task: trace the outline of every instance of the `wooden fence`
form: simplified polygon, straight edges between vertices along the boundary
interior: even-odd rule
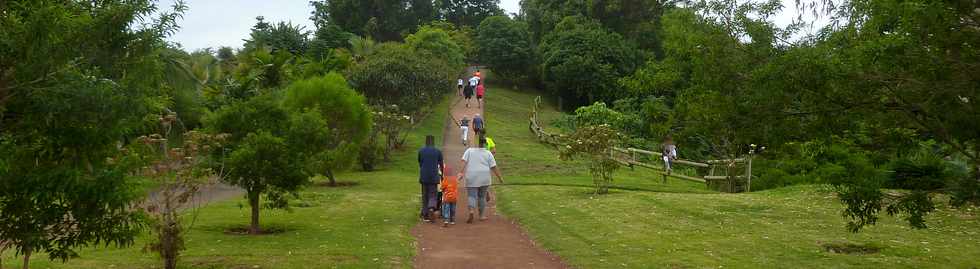
[[[704,183],[706,187],[726,192],[734,192],[751,191],[751,184],[752,176],[751,172],[752,160],[751,155],[746,158],[711,160],[700,162],[690,160],[676,159],[672,161],[672,165],[680,165],[692,167],[696,174],[705,174],[701,176],[681,174],[665,169],[662,159],[662,154],[658,152],[634,148],[620,148],[616,147],[610,154],[613,159],[631,168],[640,167],[657,171],[663,177],[664,183],[668,177],[673,177],[696,182]],[[529,117],[529,128],[541,142],[556,147],[562,144],[560,136],[548,132],[541,127],[538,121],[537,111],[542,98],[538,96],[534,100]]]

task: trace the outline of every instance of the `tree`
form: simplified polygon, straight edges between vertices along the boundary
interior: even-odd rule
[[[471,63],[476,60],[477,52],[477,48],[475,40],[475,34],[473,28],[468,26],[457,27],[453,24],[446,21],[434,21],[427,25],[428,26],[433,28],[440,29],[448,33],[451,39],[461,48],[467,63]]]
[[[422,26],[417,32],[406,37],[406,45],[412,48],[417,52],[422,53],[424,57],[433,57],[445,59],[446,62],[453,66],[463,66],[465,56],[461,47],[457,44],[454,41],[446,31],[428,26]]]
[[[356,152],[371,132],[371,115],[363,96],[351,89],[345,79],[337,73],[330,73],[325,76],[296,82],[286,88],[283,103],[286,108],[298,112],[307,111],[319,113],[320,117],[326,121],[322,126],[317,126],[315,117],[303,116],[304,121],[308,121],[304,128],[294,132],[295,136],[290,141],[308,140],[299,144],[294,153],[306,155],[306,159],[312,160],[313,171],[323,171],[330,181],[330,185],[336,185],[335,171],[348,168],[357,157]],[[320,137],[325,139],[313,139]]]
[[[0,203],[0,241],[24,258],[23,268],[28,268],[31,255],[38,252],[48,253],[49,258],[65,260],[77,256],[76,248],[95,245],[129,246],[143,227],[143,218],[133,205],[143,196],[132,189],[131,173],[136,166],[131,156],[117,146],[136,136],[146,125],[146,117],[162,112],[165,102],[159,89],[164,87],[158,52],[166,47],[164,38],[177,29],[176,20],[186,7],[178,1],[173,11],[164,11],[151,23],[139,24],[136,19],[153,16],[156,7],[149,1],[48,2],[44,1],[5,1],[0,12],[0,122]]]
[[[288,206],[288,194],[294,194],[302,187],[308,184],[310,175],[305,157],[310,155],[293,153],[293,150],[303,146],[301,142],[307,139],[323,141],[326,127],[318,113],[305,113],[298,116],[292,115],[279,105],[279,101],[269,94],[265,94],[231,104],[220,109],[205,120],[211,134],[228,134],[228,142],[224,144],[224,150],[215,152],[215,157],[219,159],[227,173],[223,180],[229,184],[243,188],[251,210],[250,234],[261,234],[259,223],[260,198],[263,194],[268,201],[267,206],[271,208],[283,208]],[[310,132],[304,134],[317,136],[303,138],[303,140],[287,140],[287,138],[296,138],[298,130],[308,130],[307,127],[319,128],[320,131]]]
[[[499,6],[499,0],[438,0],[436,4],[440,19],[450,22],[461,28],[466,27],[476,28],[485,18],[496,16],[505,16],[504,12]]]
[[[567,137],[562,137],[562,144],[559,148],[560,152],[560,158],[563,160],[571,160],[578,156],[586,156],[590,161],[589,169],[592,176],[596,194],[606,194],[612,181],[612,173],[620,167],[620,163],[612,158],[612,150],[619,140],[619,133],[608,125],[600,124],[577,128],[573,134]]]
[[[361,36],[369,37],[379,41],[400,41],[405,33],[414,32],[417,26],[425,24],[433,20],[435,15],[431,1],[423,0],[390,0],[372,1],[350,0],[320,0],[311,2],[314,8],[312,20],[319,26],[333,24],[338,26],[345,31]]]
[[[207,169],[203,164],[207,156],[221,141],[225,135],[210,135],[195,131],[190,131],[177,135],[172,135],[175,131],[183,129],[177,121],[177,114],[172,113],[159,117],[160,127],[159,133],[138,137],[129,148],[144,158],[144,168],[139,171],[140,176],[151,178],[159,184],[159,188],[145,203],[145,210],[150,219],[150,227],[155,236],[154,240],[145,247],[158,253],[164,261],[164,268],[171,269],[176,268],[179,255],[185,248],[184,244],[185,240],[184,232],[190,228],[181,215],[201,187],[209,184],[212,176],[218,176],[214,170]],[[170,147],[176,141],[180,141],[178,147]]]
[[[528,72],[533,61],[532,49],[526,26],[523,22],[516,21],[505,16],[492,16],[482,21],[477,29],[477,39],[480,62],[487,65],[491,69],[505,77],[516,78],[524,76]]]
[[[246,51],[265,48],[268,49],[274,53],[283,50],[296,55],[305,53],[309,47],[309,42],[308,38],[309,32],[302,26],[284,22],[279,22],[275,24],[270,24],[264,21],[263,16],[256,17],[257,22],[250,34],[250,38],[245,40],[244,49]]]
[[[446,93],[452,90],[454,86],[455,76],[462,66],[451,66],[446,60],[439,57],[434,58],[420,54],[412,48],[399,44],[385,43],[378,47],[375,51],[349,70],[347,75],[352,86],[366,97],[369,104],[376,106],[385,106],[398,105],[402,112],[414,116],[418,116]]]
[[[556,27],[555,31],[548,34],[537,49],[540,60],[538,68],[546,88],[554,94],[568,99],[573,106],[592,103],[596,101],[611,101],[621,96],[617,83],[619,78],[633,72],[641,58],[637,50],[619,35],[605,30],[596,21],[580,16],[566,18]]]
[[[351,33],[345,31],[338,26],[333,24],[327,24],[317,29],[314,35],[314,39],[310,43],[310,56],[316,59],[322,59],[334,49],[351,47],[349,41],[354,35]]]
[[[881,190],[881,181],[855,180],[835,182],[840,199],[846,206],[844,214],[850,218],[849,228],[853,231],[875,224],[881,211],[891,215],[903,215],[913,228],[926,228],[924,216],[932,210],[934,202],[930,196],[938,191],[952,194],[952,204],[979,203],[980,181],[980,108],[980,79],[974,72],[980,64],[980,50],[975,46],[980,40],[980,32],[975,30],[980,21],[975,10],[979,5],[974,1],[849,1],[835,10],[834,18],[842,19],[845,23],[829,27],[826,35],[819,37],[816,44],[803,51],[812,56],[807,64],[787,65],[783,68],[804,67],[822,71],[808,78],[816,83],[801,85],[788,85],[782,93],[797,91],[792,97],[806,102],[794,103],[793,110],[811,115],[823,122],[840,115],[873,120],[911,129],[921,134],[918,139],[933,139],[948,149],[938,153],[938,157],[964,160],[970,167],[970,175],[941,190],[929,188],[928,177],[911,179],[914,183],[907,194],[893,195]]]
[[[628,38],[638,44],[640,48],[655,54],[660,54],[660,43],[662,39],[659,34],[661,16],[684,0],[626,0],[590,1],[537,0],[526,0],[521,2],[522,14],[529,26],[532,43],[540,43],[548,33],[553,31],[558,24],[567,16],[584,16],[596,20],[605,27]]]

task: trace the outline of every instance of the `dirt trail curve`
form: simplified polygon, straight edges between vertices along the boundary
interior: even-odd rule
[[[520,227],[496,212],[495,199],[489,204],[489,220],[485,221],[474,220],[474,224],[466,224],[467,200],[465,190],[461,183],[457,208],[456,224],[444,229],[440,221],[435,224],[423,223],[413,228],[412,232],[418,240],[415,268],[569,268],[558,257],[536,246]],[[459,128],[448,118],[444,130],[443,153],[445,161],[458,171],[459,161],[466,148],[462,145]],[[451,109],[452,116],[459,120],[465,115],[470,118],[476,113],[483,114],[474,101],[468,109],[463,101],[458,101]],[[506,168],[502,161],[502,172],[506,178]],[[470,140],[474,144],[473,134],[471,129]]]

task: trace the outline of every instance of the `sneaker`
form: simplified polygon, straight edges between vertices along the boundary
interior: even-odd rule
[[[448,227],[449,223],[447,220],[445,223],[444,221],[442,227]]]
[[[450,225],[455,225],[456,224],[453,220],[452,222],[451,220]]]
[[[437,218],[435,211],[430,211],[429,214],[429,219],[432,220],[436,220]]]

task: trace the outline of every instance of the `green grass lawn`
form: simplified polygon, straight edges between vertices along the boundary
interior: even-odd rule
[[[674,179],[665,184],[649,170],[624,168],[614,174],[616,187],[609,195],[592,196],[591,180],[584,161],[564,162],[558,160],[556,151],[537,142],[528,129],[527,114],[535,93],[492,88],[488,92],[488,128],[498,145],[498,163],[509,185],[497,186],[499,207],[505,214],[521,223],[539,244],[561,256],[571,265],[582,268],[720,268],[972,268],[980,265],[980,222],[977,218],[978,208],[955,210],[942,206],[928,218],[930,228],[926,230],[911,230],[899,219],[884,216],[878,225],[856,234],[846,232],[844,219],[840,215],[841,206],[832,193],[820,186],[800,186],[746,194],[725,194],[705,190],[703,184]],[[839,254],[826,251],[822,245],[828,243],[846,243],[882,247],[877,254]],[[544,125],[560,114],[547,105],[539,115]]]
[[[262,209],[261,222],[263,227],[285,230],[280,234],[256,236],[225,235],[226,228],[247,227],[250,212],[242,198],[214,203],[199,209],[195,224],[187,235],[187,246],[180,263],[180,268],[410,268],[415,251],[414,238],[409,231],[417,222],[418,194],[417,169],[415,150],[424,143],[424,135],[431,134],[441,140],[446,110],[449,104],[448,98],[408,136],[406,149],[394,155],[395,161],[376,172],[352,172],[339,175],[339,181],[357,182],[357,186],[334,188],[313,186],[301,192],[301,200],[295,201],[291,211]],[[44,253],[34,255],[31,268],[159,268],[161,264],[156,254],[141,251],[149,235],[144,235],[131,247],[122,249],[113,247],[88,248],[80,251],[81,257],[65,263],[49,261]],[[4,254],[4,267],[20,266],[20,261],[12,257],[12,250]]]

